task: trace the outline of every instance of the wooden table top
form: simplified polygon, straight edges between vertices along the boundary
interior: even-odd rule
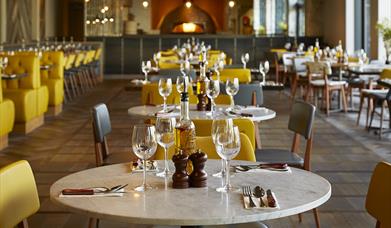
[[[266,189],[271,189],[274,193],[281,208],[271,209],[245,209],[241,192],[225,193],[219,193],[215,189],[221,186],[221,179],[210,175],[219,171],[221,160],[208,160],[206,164],[206,170],[208,174],[208,187],[203,188],[173,189],[171,185],[171,178],[164,179],[149,172],[146,181],[156,189],[142,193],[131,190],[142,183],[142,173],[131,172],[130,164],[118,164],[90,169],[75,173],[62,178],[53,184],[50,189],[50,197],[53,202],[65,208],[71,212],[97,218],[137,224],[182,225],[202,225],[232,224],[267,220],[284,217],[304,212],[320,206],[330,198],[331,192],[331,185],[327,180],[311,172],[293,168],[291,173],[274,171],[268,171],[237,173],[231,179],[231,184],[237,187],[248,185],[252,187],[259,185]],[[69,198],[59,197],[61,190],[67,188],[86,188],[96,186],[112,186],[128,183],[123,197],[85,197]],[[232,164],[254,164],[253,162],[233,161]],[[163,162],[159,161],[158,166],[162,167]],[[171,160],[169,165],[173,167]]]

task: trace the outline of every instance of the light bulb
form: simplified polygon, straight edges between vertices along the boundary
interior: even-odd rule
[[[192,4],[190,1],[187,1],[185,4],[186,7],[189,8],[193,5]]]
[[[114,22],[114,18],[112,16],[109,20],[110,22]]]
[[[109,7],[108,6],[104,6],[104,8],[102,8],[106,11],[110,10],[109,9]]]
[[[88,25],[92,22],[90,20],[86,20],[86,24]]]
[[[233,8],[235,5],[235,1],[231,0],[230,0],[228,4],[230,8]]]
[[[149,6],[149,2],[147,1],[143,1],[143,3],[142,4],[144,8],[147,8]]]
[[[87,3],[91,0],[85,0],[86,4]]]
[[[105,9],[103,7],[100,11],[101,13],[105,13]]]

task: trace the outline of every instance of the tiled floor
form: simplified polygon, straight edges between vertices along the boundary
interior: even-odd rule
[[[58,179],[70,173],[89,168],[94,167],[94,154],[90,114],[90,108],[101,101],[107,103],[110,109],[113,131],[108,139],[111,151],[117,153],[128,153],[131,160],[130,138],[131,128],[133,124],[143,121],[127,115],[127,108],[139,104],[140,91],[123,91],[126,82],[121,80],[107,80],[96,88],[90,91],[75,102],[66,105],[63,113],[58,117],[46,119],[46,124],[27,136],[11,135],[9,147],[0,152],[0,166],[21,159],[26,159],[31,163],[37,182],[41,203],[40,211],[29,219],[30,227],[86,227],[88,219],[84,217],[67,213],[64,209],[52,204],[48,197],[50,185]],[[376,136],[369,134],[361,127],[355,127],[353,118],[355,114],[336,113],[327,118],[321,114],[317,116],[315,123],[315,130],[314,151],[312,159],[312,165],[314,172],[328,179],[332,184],[332,197],[327,203],[320,207],[320,218],[323,227],[374,227],[375,221],[366,213],[364,205],[368,185],[372,171],[377,162],[383,160],[391,161],[391,141],[388,137],[380,142]],[[289,104],[288,99],[285,95],[267,91],[265,95],[265,105],[277,112],[277,117],[261,124],[261,139],[264,147],[274,147],[289,148],[293,136],[287,131],[287,124],[289,112]],[[303,222],[299,224],[297,215],[267,222],[272,227],[314,227],[314,221],[312,213],[304,213]],[[108,221],[101,221],[101,227],[139,227],[136,225],[120,224]]]

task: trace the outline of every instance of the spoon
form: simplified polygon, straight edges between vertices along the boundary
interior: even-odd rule
[[[254,190],[254,193],[253,194],[255,197],[260,199],[260,207],[265,207],[265,205],[262,199],[262,198],[265,194],[265,193],[264,189],[259,186],[256,186]]]

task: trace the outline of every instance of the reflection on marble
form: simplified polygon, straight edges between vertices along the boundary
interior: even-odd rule
[[[219,193],[214,190],[221,185],[221,179],[209,175],[207,188],[172,189],[170,178],[166,179],[158,177],[150,172],[147,177],[147,182],[156,188],[146,193],[135,192],[131,190],[142,182],[142,173],[131,173],[130,164],[119,164],[86,170],[64,177],[53,184],[50,190],[51,200],[72,212],[98,218],[140,224],[181,225],[207,225],[230,224],[260,221],[288,216],[306,211],[319,206],[327,201],[331,194],[331,185],[327,180],[313,173],[293,168],[291,173],[272,172],[268,173],[237,173],[232,179],[232,184],[238,186],[249,185],[253,187],[260,185],[264,188],[271,189],[276,193],[281,209],[271,210],[254,209],[250,210],[244,209],[240,193]],[[112,186],[125,183],[129,184],[124,197],[78,198],[58,198],[60,191],[65,188],[85,188],[95,186]],[[220,168],[220,160],[208,160],[206,167],[208,174],[216,173]],[[233,161],[232,164],[245,163],[252,163],[240,161]]]

